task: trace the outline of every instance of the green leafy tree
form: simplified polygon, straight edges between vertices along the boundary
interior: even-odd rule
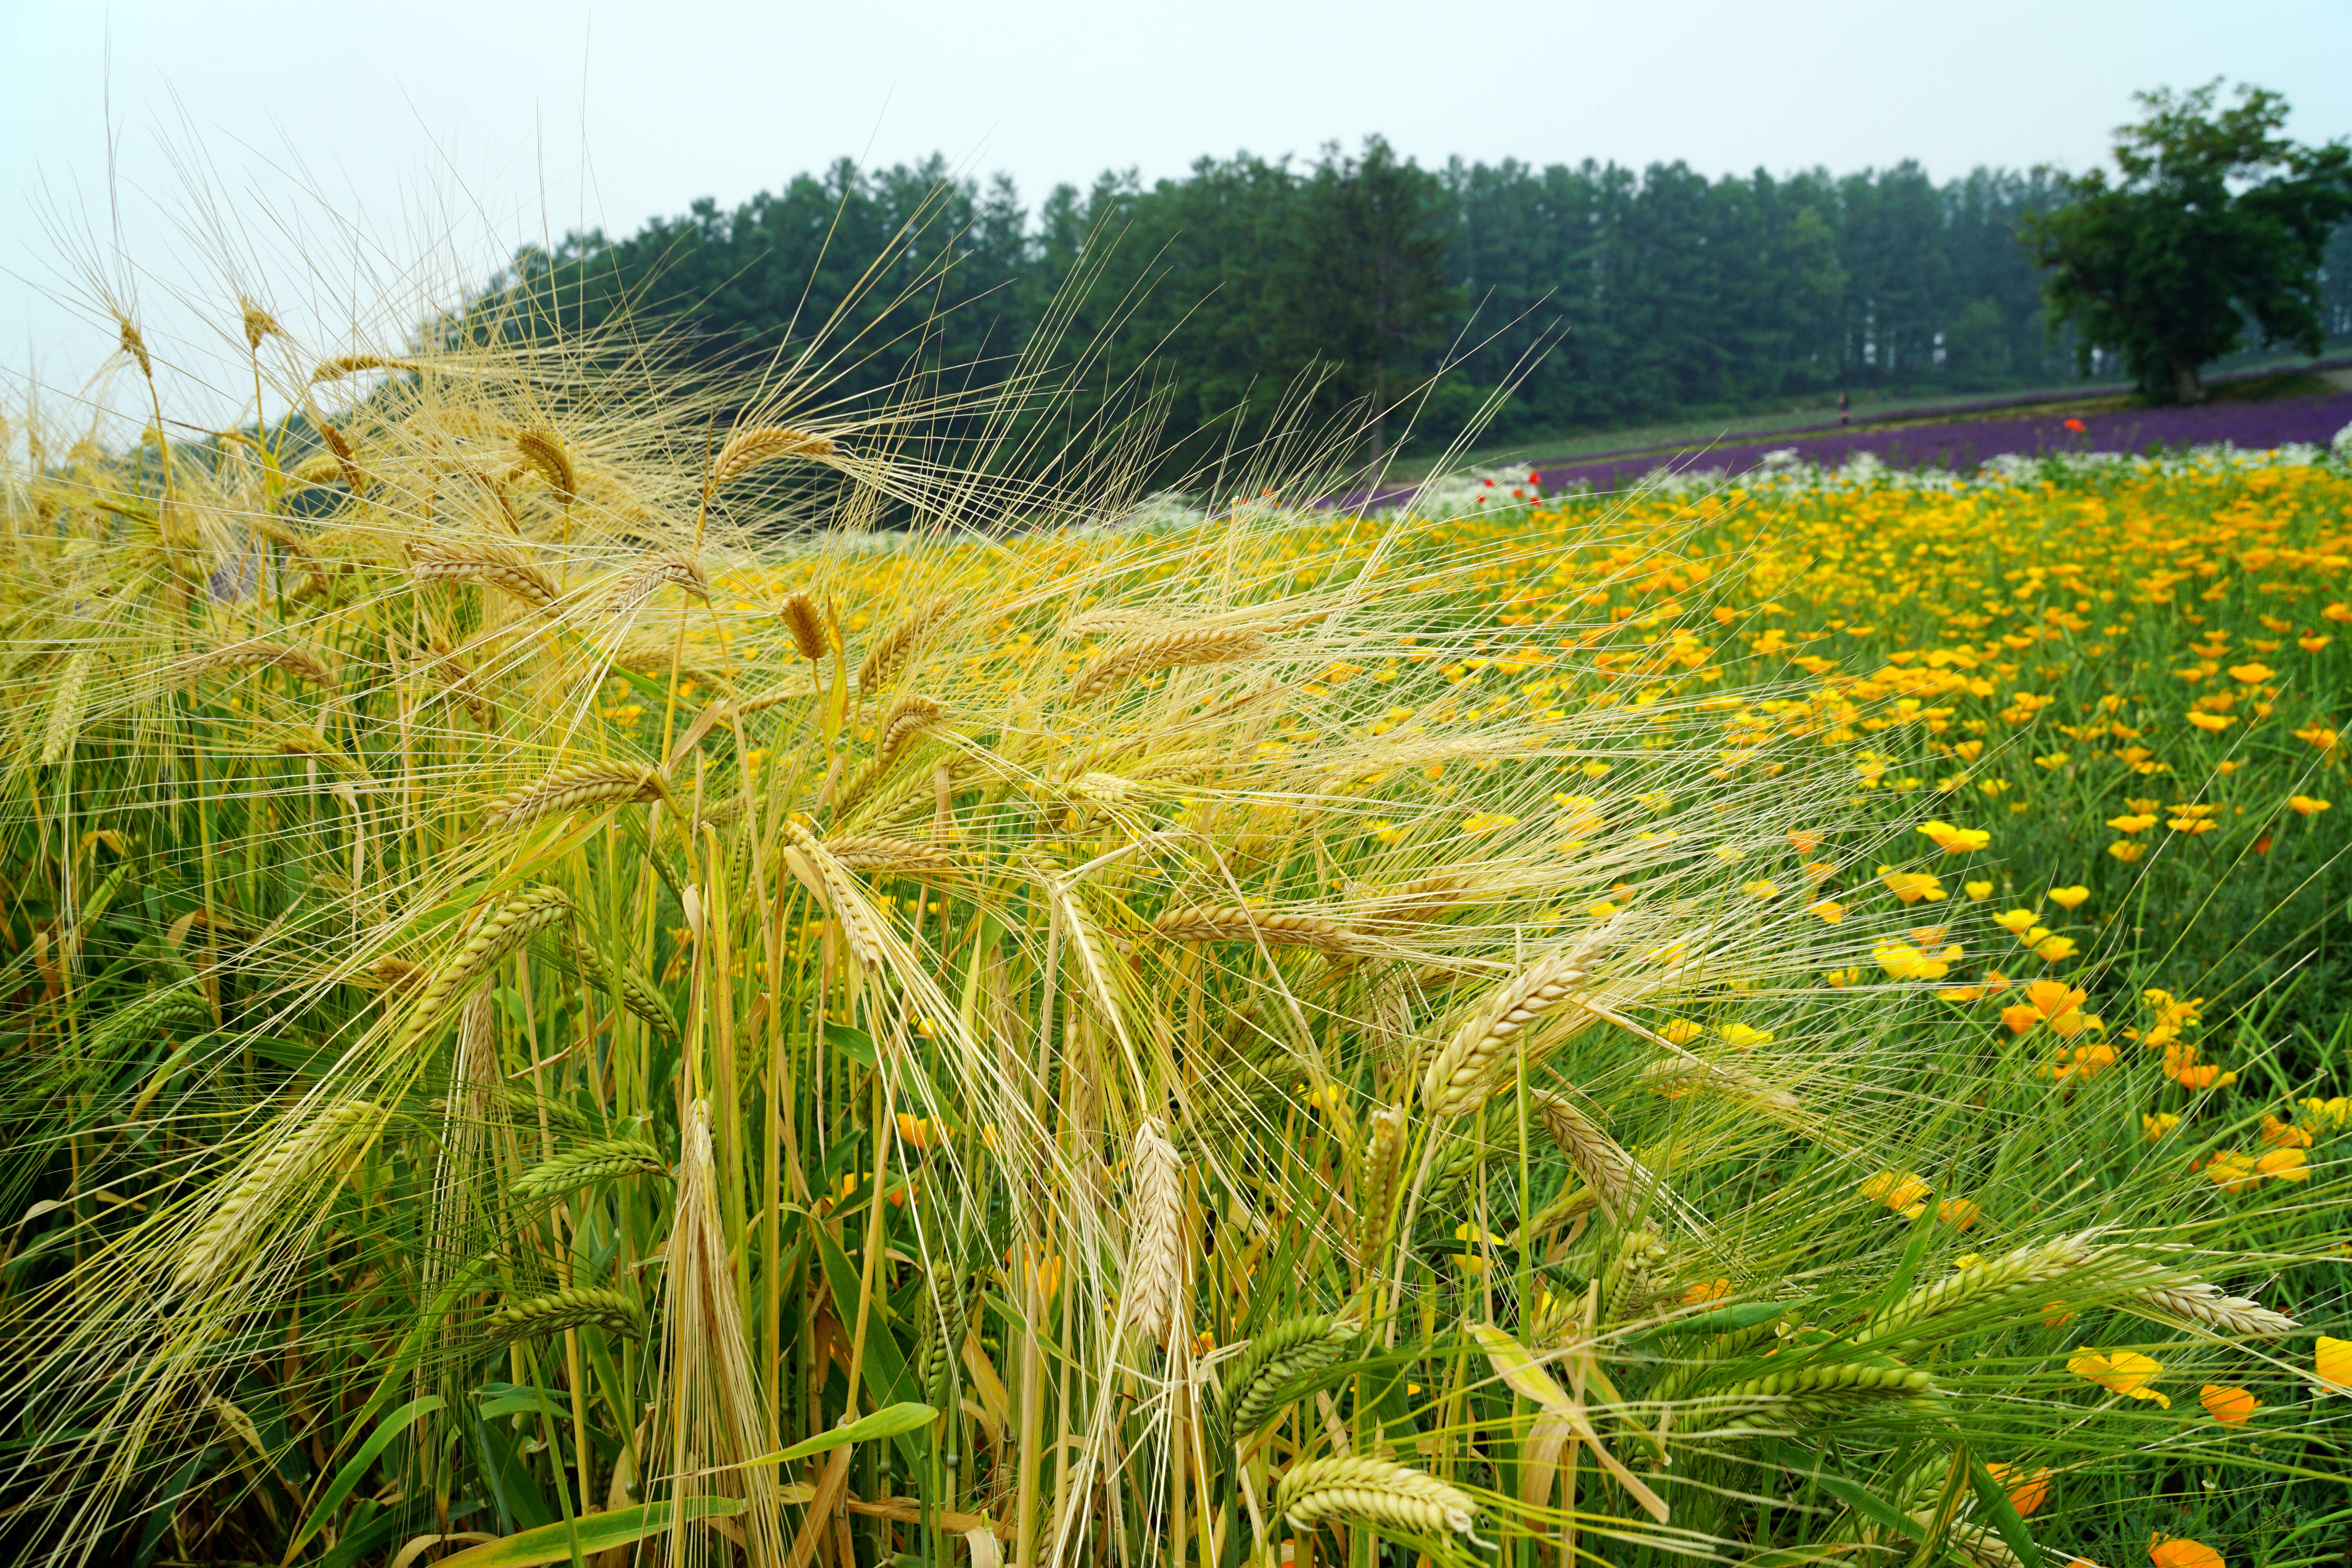
[[[2075,328],[2078,361],[2086,370],[2095,350],[2117,351],[2146,394],[2186,403],[2202,399],[2200,367],[2242,346],[2250,320],[2265,343],[2286,342],[2316,354],[2324,339],[2320,267],[2332,227],[2352,212],[2352,150],[2340,141],[2315,148],[2295,144],[2280,135],[2289,107],[2280,94],[2242,86],[2233,107],[2216,108],[2219,81],[2177,95],[2167,89],[2137,96],[2147,118],[2116,132],[2116,180],[2101,168],[2057,181],[2069,202],[2028,218],[2021,236],[2039,263],[2053,269],[2045,289],[2053,321]]]
[[[1404,395],[1428,379],[1427,355],[1442,340],[1462,300],[1446,270],[1454,236],[1455,205],[1440,176],[1396,155],[1383,139],[1372,137],[1360,157],[1347,157],[1332,147],[1296,196],[1286,257],[1274,285],[1275,317],[1294,353],[1331,363],[1328,394],[1365,404],[1372,461],[1383,454],[1385,419]]]

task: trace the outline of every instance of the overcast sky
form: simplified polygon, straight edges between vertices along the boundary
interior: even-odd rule
[[[0,0],[0,370],[68,384],[111,346],[113,328],[92,320],[79,284],[94,265],[129,289],[164,356],[194,369],[194,310],[251,286],[301,331],[348,319],[358,298],[391,295],[379,331],[531,237],[593,225],[621,233],[707,195],[728,205],[842,155],[886,164],[939,151],[971,173],[1010,172],[1028,200],[1111,166],[1173,176],[1203,153],[1302,154],[1377,132],[1419,160],[1687,162],[1708,174],[1919,162],[1939,178],[1981,164],[2084,166],[2099,159],[2135,89],[2225,77],[2284,91],[2306,141],[2352,132],[2352,4],[2345,0],[1969,0],[1966,5],[1759,0],[1461,4],[1001,0],[812,5],[639,0],[567,5],[529,0]]]

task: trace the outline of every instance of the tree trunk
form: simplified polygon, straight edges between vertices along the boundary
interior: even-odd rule
[[[2200,403],[2206,395],[2196,364],[2175,358],[2171,365],[2174,395],[2177,404],[2192,405]]]

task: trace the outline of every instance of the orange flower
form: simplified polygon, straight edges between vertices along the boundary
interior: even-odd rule
[[[2032,1514],[2047,1500],[2052,1477],[2048,1469],[2027,1469],[1999,1463],[1988,1463],[1986,1472],[2007,1491],[2011,1505],[2021,1516]]]
[[[2085,998],[2086,993],[2058,981],[2043,979],[2032,982],[2025,987],[2025,998],[2043,1018],[2057,1018],[2075,1010]]]
[[[1685,1289],[1680,1295],[1681,1302],[1695,1305],[1717,1300],[1728,1293],[1731,1285],[1727,1278],[1719,1278],[1713,1280],[1698,1282]]]
[[[2042,1321],[2045,1329],[2054,1331],[2063,1329],[2074,1321],[2074,1311],[2063,1302],[2051,1302],[2045,1304],[2042,1316]]]
[[[1937,1205],[1937,1218],[1958,1230],[1964,1231],[1971,1227],[1980,1216],[1980,1206],[1974,1201],[1963,1198],[1946,1199]]]
[[[940,1131],[931,1121],[901,1112],[895,1115],[896,1129],[900,1142],[922,1152],[929,1152],[940,1142]]]
[[[2015,1004],[2003,1008],[2000,1014],[2001,1022],[2015,1034],[2022,1035],[2032,1029],[2042,1021],[2042,1016],[2037,1009],[2026,1004]]]
[[[2228,672],[2232,679],[2242,684],[2251,687],[2259,686],[2272,679],[2276,672],[2270,668],[2258,662],[2229,667]]]
[[[2297,794],[2290,795],[2287,805],[2299,816],[2309,817],[2331,808],[2331,803],[2326,799]]]
[[[2192,725],[2208,732],[2217,733],[2236,722],[2233,716],[2191,711],[2187,716]]]
[[[2211,1548],[2193,1540],[2158,1536],[2152,1541],[2149,1554],[2154,1568],[2227,1568],[2224,1559]]]
[[[2251,1391],[2237,1386],[2205,1384],[2200,1391],[2200,1403],[2214,1419],[2228,1426],[2244,1425],[2258,1408],[2259,1401]]]

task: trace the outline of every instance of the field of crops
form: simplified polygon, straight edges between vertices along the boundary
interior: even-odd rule
[[[1385,1563],[1895,1561],[2246,1568],[2336,1560],[2351,1536],[2339,1426],[2352,1372],[2347,1306],[2344,721],[2352,711],[2352,475],[2313,454],[2050,466],[1961,481],[1790,472],[1619,500],[1443,494],[1396,516],[1297,515],[1265,502],[1102,528],[1116,464],[1021,487],[929,465],[889,417],[821,426],[782,405],[712,430],[719,405],[538,357],[318,358],[248,310],[241,335],[289,414],[204,440],[149,437],[124,456],[23,425],[7,450],[0,1139],[0,1543],[12,1560],[194,1563]]]

